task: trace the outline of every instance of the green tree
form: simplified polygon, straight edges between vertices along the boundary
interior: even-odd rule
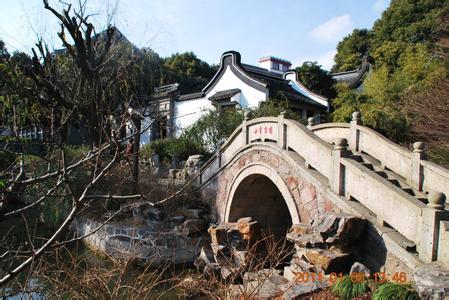
[[[360,67],[362,63],[363,56],[369,53],[371,46],[371,40],[372,32],[366,29],[354,29],[352,33],[344,38],[338,43],[337,48],[337,52],[334,59],[335,63],[332,69],[333,72],[341,72],[355,69]]]
[[[164,69],[163,82],[166,84],[176,82],[180,84],[181,93],[186,93],[195,92],[201,90],[213,76],[217,70],[216,66],[211,66],[206,62],[201,60],[192,52],[187,52],[183,53],[177,53],[164,59],[163,64]]]
[[[334,82],[328,71],[322,69],[321,65],[316,62],[305,61],[301,66],[297,67],[295,71],[296,71],[299,81],[303,83],[307,88],[314,92],[318,94],[326,97],[331,98],[335,97],[335,91],[333,86]]]

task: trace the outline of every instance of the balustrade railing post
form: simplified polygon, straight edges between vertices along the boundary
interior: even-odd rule
[[[278,121],[277,144],[281,149],[286,149],[287,147],[286,134],[285,121],[284,123],[285,117],[285,112],[281,112],[278,117]]]
[[[352,113],[352,119],[350,122],[350,128],[349,147],[350,149],[354,149],[356,151],[360,151],[359,146],[360,132],[357,128],[357,126],[362,124],[361,119],[361,113],[358,111],[356,111]]]
[[[345,172],[344,167],[341,163],[341,158],[346,156],[348,154],[347,145],[347,140],[344,138],[337,138],[334,143],[334,148],[332,151],[332,170],[331,175],[329,179],[331,188],[333,191],[339,195],[345,195]]]
[[[225,140],[221,140],[218,142],[217,149],[217,154],[216,152],[218,163],[218,168],[219,170],[222,166],[222,153],[221,149],[225,142],[223,141]]]
[[[315,117],[310,117],[307,119],[308,123],[307,128],[310,129],[315,125],[317,124]]]
[[[422,160],[426,159],[425,146],[423,142],[415,142],[413,145],[413,151],[411,161],[411,172],[410,177],[408,180],[408,182],[411,186],[419,191],[422,191],[423,185],[423,170],[421,166],[421,160]]]
[[[250,114],[247,110],[244,114],[244,119],[242,123],[242,133],[243,145],[247,145],[249,141],[248,133],[248,129],[247,122],[250,118]]]
[[[422,208],[422,218],[420,226],[421,230],[419,238],[418,249],[419,259],[426,263],[437,260],[440,221],[448,218],[448,212],[444,210],[445,196],[443,193],[430,191],[428,195],[428,203],[426,207]]]

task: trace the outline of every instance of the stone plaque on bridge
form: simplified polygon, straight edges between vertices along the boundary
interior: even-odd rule
[[[257,140],[264,141],[277,141],[278,137],[278,124],[276,123],[258,123],[260,124],[255,124],[248,126],[248,133],[249,141],[259,141]]]

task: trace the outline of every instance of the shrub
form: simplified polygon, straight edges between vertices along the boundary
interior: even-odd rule
[[[184,132],[181,137],[188,140],[205,153],[211,153],[215,150],[219,141],[225,139],[230,136],[235,129],[240,125],[243,120],[243,112],[232,108],[217,110],[212,110],[206,113]]]
[[[281,113],[285,113],[285,117],[289,119],[293,119],[299,121],[304,124],[307,124],[307,120],[302,119],[300,115],[294,111],[294,108],[290,105],[288,101],[282,98],[282,94],[279,94],[276,99],[260,103],[258,107],[249,110],[251,120],[252,119],[262,117],[278,117]]]
[[[401,284],[388,282],[381,285],[374,291],[373,296],[373,300],[397,300],[395,299],[404,300],[418,300],[420,295],[414,290],[410,284]]]
[[[171,138],[160,140],[156,140],[144,146],[139,150],[140,156],[143,159],[149,160],[153,154],[158,154],[161,161],[169,162],[175,156],[182,160],[186,160],[190,155],[199,154],[204,154],[204,150],[200,147],[193,141],[185,137],[178,138]]]
[[[342,299],[347,300],[360,296],[368,292],[370,288],[369,281],[366,280],[362,282],[356,281],[353,280],[350,275],[345,275],[341,280],[337,280],[331,288],[331,291]]]

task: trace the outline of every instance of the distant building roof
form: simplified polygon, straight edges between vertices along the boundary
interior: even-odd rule
[[[332,78],[338,83],[345,83],[350,88],[358,88],[362,83],[364,79],[366,74],[370,71],[371,61],[372,63],[372,58],[368,56],[364,56],[362,60],[362,64],[361,68],[354,70],[342,72],[335,73],[331,74]]]
[[[266,56],[259,59],[259,63],[261,62],[270,61],[277,62],[286,65],[291,66],[291,62],[287,60],[272,56]]]
[[[205,93],[201,91],[202,92],[196,92],[188,94],[182,95],[179,96],[178,101],[183,101],[195,99],[201,98],[205,96]]]
[[[220,91],[209,97],[209,100],[214,101],[220,101],[229,99],[235,95],[241,92],[241,90],[239,89],[228,89],[230,90],[226,90]]]

